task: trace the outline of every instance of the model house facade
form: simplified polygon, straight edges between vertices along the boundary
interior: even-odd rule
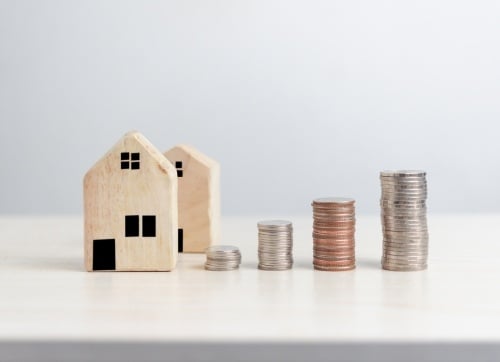
[[[144,136],[137,132],[132,132],[127,134],[100,160],[86,173],[84,180],[84,250],[85,266],[88,271],[106,270],[127,271],[169,271],[175,267],[178,253],[177,170]]]
[[[208,247],[219,240],[220,226],[220,167],[218,163],[194,148],[186,145],[178,145],[164,153],[165,157],[175,166],[178,182],[178,248],[179,252],[186,252],[201,253]]]

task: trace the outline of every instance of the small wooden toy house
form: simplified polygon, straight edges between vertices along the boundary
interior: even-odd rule
[[[219,240],[220,224],[220,168],[218,163],[192,147],[185,145],[178,145],[163,154],[176,167],[178,179],[178,211],[179,215],[178,248],[179,252],[203,252],[206,248]]]
[[[130,271],[171,271],[176,265],[178,251],[177,246],[178,223],[177,208],[177,171],[169,161],[140,133],[130,131],[112,149],[87,172],[84,179],[84,248],[85,266],[88,271],[103,270]]]

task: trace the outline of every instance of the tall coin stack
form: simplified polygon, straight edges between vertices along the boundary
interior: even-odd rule
[[[426,214],[426,206],[427,190],[426,173],[422,171],[384,171],[380,173],[381,187],[381,214],[383,234],[383,248],[382,265],[383,269],[395,271],[412,271],[423,270],[427,268],[428,245],[428,232]]]
[[[328,271],[342,271],[355,269],[355,200],[350,198],[337,198],[322,198],[316,199],[312,202],[313,212],[313,261],[314,269]]]
[[[233,270],[238,269],[241,262],[241,254],[239,248],[234,246],[224,245],[216,245],[209,247],[205,250],[206,254],[206,258],[205,269],[213,271],[222,271]]]
[[[293,229],[292,222],[281,220],[258,221],[258,253],[259,261],[258,268],[262,270],[282,270],[291,269],[293,264],[293,257],[292,253],[293,243]]]

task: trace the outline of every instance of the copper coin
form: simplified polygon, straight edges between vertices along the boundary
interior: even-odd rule
[[[331,261],[314,258],[313,263],[314,265],[327,266],[333,266],[331,267],[341,266],[352,265],[355,261],[355,259],[348,260],[344,261]]]
[[[343,238],[330,236],[330,237],[313,238],[313,241],[316,241],[321,244],[322,243],[327,243],[346,244],[352,243],[355,241],[354,237],[341,237]]]
[[[313,255],[313,259],[315,260],[320,259],[318,260],[333,261],[355,261],[355,256],[353,253],[342,255],[338,255],[320,254],[314,253]]]
[[[313,249],[313,255],[320,255],[339,256],[353,255],[355,254],[355,250],[354,249],[348,250],[339,250],[335,251],[318,249]]]
[[[355,234],[355,230],[351,229],[345,230],[329,230],[317,229],[313,229],[313,236],[314,234],[323,235],[337,235],[341,237],[351,236]]]
[[[355,269],[356,265],[354,263],[353,265],[341,266],[333,267],[329,266],[315,265],[313,264],[315,270],[330,271],[346,271]]]
[[[343,247],[345,246],[338,247],[340,246],[331,246],[333,247],[327,246],[322,246],[314,245],[313,248],[313,250],[329,252],[354,252],[355,250],[354,246],[348,245],[350,246]]]
[[[346,241],[348,242],[356,240],[354,235],[339,235],[333,234],[327,235],[329,234],[323,234],[319,235],[317,234],[313,234],[313,240],[318,240],[319,242],[326,241]]]
[[[343,249],[351,249],[355,247],[355,242],[341,243],[329,242],[331,243],[320,242],[314,241],[313,243],[313,247],[316,248],[326,248],[342,250]]]
[[[346,262],[344,263],[351,262],[355,262],[355,257],[352,255],[344,256],[340,256],[320,255],[314,255],[314,260],[319,261],[317,260],[326,261],[337,262],[341,263]]]
[[[319,204],[320,205],[326,205],[324,204],[331,205],[329,204],[338,205],[350,205],[355,203],[355,200],[351,198],[341,197],[324,197],[322,198],[318,198],[313,200],[312,204],[315,205]]]
[[[355,247],[355,243],[354,240],[347,242],[340,242],[321,240],[313,240],[313,247],[316,248],[334,248],[338,249],[353,248]]]

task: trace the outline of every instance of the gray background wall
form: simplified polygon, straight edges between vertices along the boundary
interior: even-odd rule
[[[0,213],[81,213],[81,181],[86,170],[128,130],[139,129],[162,151],[179,142],[190,143],[221,162],[223,214],[308,213],[312,197],[327,195],[351,195],[357,198],[360,212],[378,212],[379,185],[378,170],[393,168],[421,168],[428,171],[430,209],[435,212],[500,211],[499,129],[500,101],[500,2],[492,1],[421,0],[267,1],[117,1],[0,1]]]

